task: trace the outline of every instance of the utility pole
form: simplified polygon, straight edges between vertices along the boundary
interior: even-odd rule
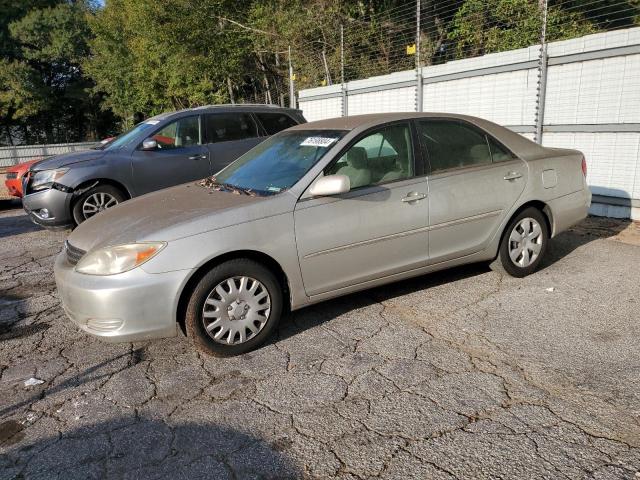
[[[342,23],[340,26],[340,41],[341,71],[341,79],[342,101],[342,116],[348,116],[348,101],[345,81],[344,68],[344,28]]]
[[[417,0],[416,13],[416,62],[416,112],[423,112],[423,95],[422,74],[420,56],[421,47],[420,42],[421,32],[420,34],[421,22],[421,0]]]
[[[535,140],[538,144],[542,144],[546,95],[547,72],[548,60],[546,38],[547,16],[548,5],[546,0],[539,0],[539,10],[542,22],[540,32],[540,52],[538,62],[538,75],[535,122]]]
[[[289,86],[290,104],[290,108],[296,108],[295,88],[294,81],[294,77],[291,56],[291,46],[288,47],[289,67]]]

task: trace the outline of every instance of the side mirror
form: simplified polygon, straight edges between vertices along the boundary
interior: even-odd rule
[[[143,141],[142,145],[142,149],[145,150],[154,150],[158,148],[158,145],[156,140],[152,138],[148,138]]]
[[[337,175],[330,175],[319,178],[311,187],[309,190],[310,195],[315,196],[329,196],[350,192],[350,180],[348,176],[335,174]]]

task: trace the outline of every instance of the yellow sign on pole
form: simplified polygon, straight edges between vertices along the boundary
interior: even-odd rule
[[[414,42],[414,44],[406,46],[406,54],[409,55],[415,55],[416,53],[416,45]]]

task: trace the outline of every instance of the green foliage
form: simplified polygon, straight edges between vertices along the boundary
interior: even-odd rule
[[[38,91],[36,73],[24,63],[13,60],[0,59],[0,118],[17,120],[26,119],[40,111],[43,103],[42,94]]]
[[[448,36],[455,44],[456,57],[461,58],[495,52],[521,48],[539,43],[542,20],[537,2],[529,0],[466,0],[457,12],[452,23],[452,28]],[[595,32],[596,28],[579,13],[575,11],[566,11],[553,6],[548,9],[547,40],[549,41],[571,38]]]

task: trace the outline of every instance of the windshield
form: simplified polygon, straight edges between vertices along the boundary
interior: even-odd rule
[[[333,130],[296,130],[283,132],[268,139],[240,157],[217,175],[211,179],[208,185],[228,188],[230,190],[250,192],[263,195],[275,194],[290,188],[303,177],[346,132]]]
[[[146,123],[148,122],[143,122],[138,124],[128,131],[120,135],[114,139],[104,145],[96,147],[96,149],[108,150],[112,150],[117,149],[127,144],[138,136],[141,132],[148,131],[155,128],[156,124]]]

